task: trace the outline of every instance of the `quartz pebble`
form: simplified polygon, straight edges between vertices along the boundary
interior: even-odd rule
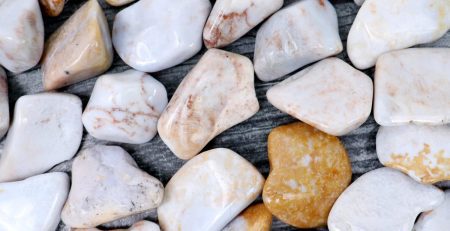
[[[330,213],[328,220],[328,230],[333,231],[356,230],[373,231],[386,230],[407,231],[411,231],[413,227],[417,215],[422,212],[431,210],[439,206],[444,201],[444,193],[435,186],[422,184],[415,181],[406,175],[396,170],[388,168],[381,168],[369,172],[363,175],[350,185],[342,194],[335,203]]]
[[[9,127],[10,119],[9,111],[8,94],[8,86],[7,77],[5,72],[0,66],[0,138],[4,136],[6,133]]]
[[[270,231],[272,223],[272,215],[268,209],[262,204],[258,204],[249,207],[245,210],[237,217],[225,227],[222,231]]]
[[[0,182],[20,180],[35,175],[43,173],[57,164],[70,159],[76,154],[81,142],[83,129],[81,121],[81,101],[77,96],[63,93],[40,93],[40,94],[21,96],[16,102],[13,122],[7,136],[2,154],[0,158]]]
[[[75,159],[72,166],[72,187],[67,201],[62,212],[62,218],[63,222],[71,227],[82,228],[91,228],[107,222],[155,208],[161,203],[164,191],[162,183],[153,177],[138,168],[136,163],[128,153],[120,147],[114,146],[106,146],[99,145],[83,150]]]
[[[65,4],[65,0],[39,0],[43,8],[46,15],[53,17],[60,15],[63,10]]]
[[[365,122],[369,116],[372,108],[373,88],[372,80],[368,76],[352,67],[340,59],[334,58],[328,58],[292,76],[281,83],[269,89],[267,93],[267,97],[270,103],[282,111],[329,134],[337,136],[344,135],[357,128]]]
[[[154,223],[149,221],[144,220],[136,223],[128,229],[121,229],[109,230],[112,231],[160,231],[160,229],[158,225]],[[89,228],[85,229],[74,229],[71,231],[101,231],[100,229],[94,228]]]
[[[113,6],[120,6],[125,5],[129,3],[136,1],[134,0],[106,0],[107,3]]]
[[[236,54],[215,49],[209,49],[197,64],[182,81],[161,117],[158,123],[158,131],[161,138],[177,157],[184,159],[190,159],[201,151],[211,139],[227,129],[251,117],[259,110],[259,106],[254,87],[254,74],[251,61],[246,57]]]
[[[360,69],[366,69],[374,66],[378,57],[384,53],[409,47],[419,44],[431,42],[443,36],[450,27],[450,5],[448,0],[404,0],[400,1],[384,0],[366,0],[360,9],[353,23],[348,36],[347,45],[347,51],[350,59],[355,66]],[[421,66],[428,65],[429,61],[419,65]]]
[[[53,90],[79,82],[96,76],[104,72],[111,66],[113,58],[113,52],[108,24],[102,9],[97,0],[90,0],[79,9],[56,31],[52,34],[47,42],[42,62],[43,84],[45,90]]]
[[[345,149],[338,138],[323,133],[305,124],[299,122],[282,126],[272,129],[268,139],[268,151],[270,167],[270,173],[264,186],[263,195],[263,200],[268,209],[277,217],[284,222],[299,228],[310,228],[322,226],[326,224],[329,211],[338,197],[350,183],[352,174],[350,162]]]
[[[209,48],[216,47],[223,47],[232,43],[241,37],[273,13],[281,8],[283,4],[283,0],[240,0],[236,1],[224,0],[217,0],[206,23],[203,33],[204,44]]]
[[[410,123],[432,125],[438,125],[450,123],[450,73],[449,69],[450,63],[450,48],[413,48],[387,53],[381,56],[377,62],[375,76],[375,88],[374,115],[376,122],[384,126],[403,125]]]
[[[66,173],[54,172],[31,177],[22,181],[4,183],[0,183],[0,230],[7,231],[55,231],[60,220],[60,213],[68,193],[70,180]]]
[[[166,89],[162,84],[149,75],[138,71],[130,70],[121,73],[104,75],[99,77],[92,92],[91,97],[82,117],[84,125],[89,134],[98,139],[119,142],[137,144],[149,142],[156,135],[158,119],[168,102]]]
[[[428,126],[406,125],[404,126],[380,127],[376,140],[377,155],[381,163],[386,166],[398,169],[406,173],[416,180],[425,183],[433,183],[445,180],[450,180],[450,126]]]
[[[0,0],[0,20],[1,24],[0,35],[0,64],[11,72],[18,73],[23,72],[35,66],[40,61],[44,46],[44,28],[43,21],[38,1],[36,0]]]
[[[339,35],[337,17],[335,10],[331,4],[326,0],[302,0],[294,3],[284,8],[276,13],[262,25],[257,33],[256,40],[254,57],[255,69],[258,78],[264,81],[269,81],[277,79],[308,64],[333,55],[340,53],[343,48]]]
[[[228,149],[221,148],[208,151],[197,156],[188,162],[174,175],[166,186],[164,201],[158,209],[158,216],[161,228],[166,231],[183,230],[220,230],[226,226],[232,219],[257,198],[261,191],[263,186],[264,179],[260,173],[246,160],[236,153]]]
[[[440,206],[435,209],[431,211],[422,213],[414,227],[414,231],[442,231],[448,229],[450,226],[450,189],[445,192],[445,200]]]
[[[116,50],[125,63],[137,70],[148,72],[155,72],[178,65],[195,55],[202,48],[202,31],[211,8],[211,4],[209,0],[141,0],[136,3],[126,8],[118,13],[115,18],[113,29],[113,43]]]

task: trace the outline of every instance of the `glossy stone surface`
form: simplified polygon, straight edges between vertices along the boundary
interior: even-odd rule
[[[7,136],[2,154],[0,158],[0,182],[13,181],[19,180],[45,172],[57,164],[70,159],[74,156],[80,146],[83,129],[81,121],[81,101],[77,96],[63,93],[42,93],[38,94],[22,96],[16,101],[13,122]]]
[[[92,92],[89,102],[83,114],[82,118],[84,126],[90,135],[98,139],[119,142],[136,144],[145,143],[151,140],[157,134],[157,123],[158,119],[168,102],[166,89],[162,84],[148,74],[133,70],[129,70],[121,73],[107,74],[99,77]]]
[[[102,9],[96,0],[89,0],[79,9],[59,28],[50,37],[46,43],[46,47],[42,62],[43,85],[45,90],[53,90],[79,82],[96,76],[104,72],[111,66],[113,58],[113,52],[108,24]]]
[[[10,71],[16,73],[21,73],[35,66],[39,61],[43,52],[44,42],[44,28],[43,21],[38,1],[36,0],[23,0],[19,1],[15,0],[0,0],[0,20],[1,24],[0,35],[0,65],[1,65]]]
[[[0,230],[9,231],[54,231],[57,227],[60,220],[60,213],[68,194],[70,181],[66,173],[55,172],[34,176],[22,181],[6,183],[0,183]]]
[[[108,146],[98,145],[81,151],[74,161],[72,167],[72,187],[67,201],[62,212],[62,219],[64,223],[72,227],[81,228],[91,228],[107,222],[155,208],[161,203],[164,193],[164,189],[162,183],[154,177],[139,169],[136,163],[128,153],[120,147],[116,146]]]
[[[444,193],[435,186],[418,183],[408,176],[396,170],[388,168],[381,168],[369,172],[363,175],[354,182],[343,192],[334,205],[330,213],[328,221],[328,229],[331,231],[341,231],[356,230],[375,231],[384,230],[411,231],[418,214],[424,211],[428,211],[438,207],[444,201]]]
[[[354,65],[360,69],[366,69],[375,65],[378,57],[384,53],[394,50],[398,50],[420,44],[431,42],[443,36],[450,27],[450,5],[448,0],[405,0],[401,1],[383,0],[366,0],[360,9],[349,33],[347,43],[347,50],[349,57]]]
[[[125,5],[129,3],[136,1],[134,0],[106,0],[107,3],[113,6],[120,6]]]
[[[39,0],[40,3],[46,15],[53,17],[60,15],[64,8],[65,2],[65,0]]]
[[[124,62],[135,69],[146,72],[156,72],[180,64],[193,56],[200,51],[202,44],[202,31],[211,8],[210,0],[141,0],[136,3],[126,8],[118,13],[115,18],[113,29],[113,43],[117,52]]]
[[[340,53],[343,49],[338,30],[337,16],[334,7],[326,0],[302,0],[287,6],[273,15],[262,25],[257,34],[254,55],[254,59],[255,71],[259,79],[263,81],[269,81],[277,79],[308,64],[333,55]]]
[[[386,126],[403,125],[411,123],[430,125],[438,125],[450,123],[450,73],[449,69],[450,63],[450,48],[415,48],[391,52],[383,55],[378,59],[375,76],[375,87],[374,116],[377,123]]]
[[[267,97],[270,103],[282,111],[322,131],[332,135],[339,136],[346,134],[362,125],[370,115],[372,107],[373,89],[372,81],[368,76],[352,67],[340,59],[334,58],[328,58],[294,75],[282,82],[269,89],[267,93]]]
[[[381,163],[387,166],[399,169],[409,175],[416,180],[425,183],[433,183],[445,180],[450,180],[450,126],[428,126],[406,125],[404,126],[380,127],[376,138],[377,154]]]
[[[158,209],[158,217],[161,228],[166,231],[181,230],[220,230],[226,226],[230,221],[250,204],[258,197],[263,187],[264,179],[262,175],[248,162],[238,154],[228,149],[214,149],[203,153],[195,157],[188,162],[174,175],[166,186],[164,201]]]
[[[245,210],[238,216],[231,221],[222,231],[270,231],[272,223],[272,215],[268,209],[262,204],[257,204],[249,207]]]
[[[207,21],[203,33],[204,44],[209,48],[216,47],[223,47],[232,43],[241,37],[273,13],[280,9],[283,4],[283,0],[217,0],[215,3]]]
[[[160,229],[158,225],[154,223],[149,221],[144,220],[136,223],[134,225],[127,229],[115,229],[110,231],[160,231]],[[101,231],[100,229],[94,228],[89,228],[85,229],[74,229],[71,231]]]
[[[5,71],[0,66],[0,138],[4,136],[8,130],[10,121],[9,109],[8,94],[8,88],[7,77]]]
[[[268,152],[271,171],[264,186],[263,195],[264,204],[275,216],[284,222],[299,228],[312,228],[326,225],[328,214],[335,201],[345,188],[349,185],[352,174],[350,162],[345,149],[338,138],[323,133],[304,123],[298,122],[274,128],[270,133],[268,139]]]
[[[414,231],[441,231],[447,229],[450,225],[450,190],[445,190],[445,200],[440,206],[435,209],[431,211],[422,213],[419,218],[414,227]]]
[[[251,117],[259,110],[259,106],[254,87],[254,77],[252,63],[248,58],[237,54],[215,49],[209,49],[197,64],[188,74],[180,84],[158,122],[158,130],[160,137],[176,156],[182,159],[190,159],[201,151],[209,141],[222,132],[235,125]]]

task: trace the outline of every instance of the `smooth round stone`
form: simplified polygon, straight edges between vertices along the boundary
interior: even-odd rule
[[[8,97],[8,88],[7,77],[5,72],[0,66],[0,138],[4,136],[8,130],[10,122],[9,108]]]
[[[69,190],[70,180],[66,173],[56,172],[34,176],[21,181],[6,183],[0,183],[0,230],[5,231],[55,231],[60,221],[60,214]]]
[[[284,0],[218,0],[215,3],[204,29],[203,34],[204,42],[207,48],[218,47],[223,47],[232,43],[241,37],[273,13],[282,7]]]
[[[338,197],[350,183],[352,174],[350,162],[345,149],[338,138],[323,133],[304,123],[297,122],[292,124],[277,127],[270,132],[268,140],[268,151],[270,167],[270,173],[264,186],[263,195],[264,204],[274,215],[284,222],[299,228],[312,228],[326,225],[328,214],[335,201]]]
[[[202,31],[211,8],[211,4],[209,0],[141,0],[119,12],[116,16],[114,21],[112,38],[115,49],[124,62],[135,69],[146,72],[156,72],[180,64],[193,56],[200,51],[202,44]]]
[[[98,139],[119,142],[137,144],[145,143],[151,140],[157,134],[157,122],[168,101],[165,87],[158,81],[148,74],[139,71],[129,70],[121,73],[107,74],[99,77],[96,82],[89,101],[83,114],[82,118],[84,126],[90,135]]]
[[[201,153],[183,165],[171,179],[166,186],[163,203],[158,208],[158,217],[161,228],[165,231],[193,230],[221,230],[236,216],[250,204],[260,195],[264,182],[264,178],[252,164],[238,154],[228,149],[218,148]]]
[[[65,0],[39,0],[42,7],[43,8],[46,15],[53,17],[60,15],[63,10],[65,4]]]
[[[401,170],[419,182],[428,183],[434,183],[445,180],[450,180],[450,126],[428,126],[406,125],[404,126],[398,126],[380,127],[376,139],[376,146],[378,158],[383,165]]]
[[[0,0],[0,20],[1,24],[0,29],[0,65],[12,72],[17,73],[23,72],[35,66],[39,61],[43,52],[44,44],[44,25],[38,0]]]
[[[440,231],[447,230],[450,226],[450,190],[445,190],[445,199],[443,203],[438,207],[434,210],[422,213],[419,218],[414,227],[414,231]]]
[[[361,176],[348,187],[341,195],[335,203],[330,213],[328,220],[328,229],[331,231],[344,231],[353,230],[376,231],[385,230],[408,231],[412,230],[415,220],[419,213],[437,208],[444,201],[444,193],[438,188],[432,185],[427,185],[419,183],[408,176],[394,169],[388,168],[381,168],[369,172]]]
[[[272,223],[272,215],[268,209],[266,208],[264,204],[258,204],[249,207],[245,210],[224,228],[222,231],[270,231]]]

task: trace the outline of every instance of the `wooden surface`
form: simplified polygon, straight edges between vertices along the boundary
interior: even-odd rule
[[[294,121],[293,118],[281,112],[269,104],[265,96],[267,89],[282,80],[264,83],[256,79],[255,82],[257,95],[261,108],[259,112],[250,119],[226,131],[210,142],[204,150],[220,147],[232,149],[254,164],[264,176],[268,176],[269,168],[266,145],[267,136],[271,129],[277,126]],[[134,158],[140,167],[166,184],[171,177],[185,162],[175,157],[158,136],[150,142],[142,145],[117,144],[126,149]],[[372,116],[363,126],[348,135],[341,137],[350,157],[354,174],[353,180],[365,172],[381,167],[375,152],[375,138],[378,127]],[[37,67],[27,72],[16,75],[8,73],[8,79],[10,92],[9,99],[12,112],[15,101],[22,95],[37,93],[42,91],[41,70]],[[197,62],[206,49],[203,49],[200,53],[181,65],[151,75],[155,77],[165,85],[170,97],[186,74]],[[333,1],[339,18],[339,30],[345,47],[347,35],[358,9],[352,1]],[[44,18],[46,34],[46,38],[59,26],[77,9],[86,1],[82,0],[69,0],[62,15],[56,18]],[[253,58],[254,44],[257,28],[225,49],[237,53]],[[85,107],[96,80],[96,77],[86,81],[61,89],[61,91],[78,95],[82,100]],[[155,211],[148,212],[110,223],[104,226],[108,228],[117,227],[125,227],[131,224],[136,220],[144,218],[151,220],[157,220]],[[99,0],[107,16],[111,29],[115,14],[124,7],[115,8],[108,6],[103,0]],[[115,54],[113,67],[109,68],[108,73],[120,72],[130,68]],[[114,144],[97,140],[85,133],[81,148],[88,147],[98,143],[107,144]],[[421,45],[428,46],[450,47],[450,31],[441,39],[431,44]],[[298,230],[275,219],[272,230]],[[70,172],[71,161],[67,161],[55,167],[52,171],[63,171]],[[337,56],[349,62],[347,55],[343,52]],[[450,182],[445,182],[438,185],[443,188],[449,188]],[[60,224],[59,230],[69,230],[64,225]],[[373,69],[366,71],[369,76],[373,77]],[[286,0],[287,5],[294,0]],[[327,230],[325,227],[317,230]]]

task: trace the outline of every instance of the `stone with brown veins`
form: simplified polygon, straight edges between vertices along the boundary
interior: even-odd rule
[[[264,206],[266,205],[262,204],[257,204],[249,207],[245,210],[225,227],[222,231],[270,231],[272,224],[272,215],[269,210]]]
[[[44,46],[44,28],[43,21],[38,1],[36,0],[0,0],[0,20],[1,24],[0,35],[0,65],[12,72],[17,73],[23,72],[35,66],[40,61]]]
[[[63,10],[65,4],[65,0],[40,0],[41,6],[43,7],[44,11],[48,16],[55,17],[59,15],[60,15]]]
[[[158,126],[158,131],[161,138],[177,157],[184,159],[190,159],[201,151],[211,139],[227,129],[251,117],[259,110],[259,106],[254,87],[254,75],[252,63],[248,58],[240,55],[216,49],[209,49],[182,82],[159,119]]]
[[[102,9],[97,0],[90,0],[79,9],[56,31],[51,36],[47,42],[42,62],[43,84],[45,90],[53,90],[94,77],[104,72],[111,66],[113,58],[113,51],[111,41],[111,37],[107,21]]]
[[[264,203],[271,213],[284,222],[299,228],[313,228],[326,225],[328,215],[334,203],[351,181],[352,172],[349,158],[344,147],[338,138],[323,133],[304,123],[297,122],[275,128],[270,132],[268,140],[268,151],[270,167],[270,172],[263,189],[263,199]]]
[[[223,47],[232,43],[241,37],[273,13],[282,7],[284,0],[217,0],[206,23],[203,33],[204,44],[209,48],[218,47]]]

